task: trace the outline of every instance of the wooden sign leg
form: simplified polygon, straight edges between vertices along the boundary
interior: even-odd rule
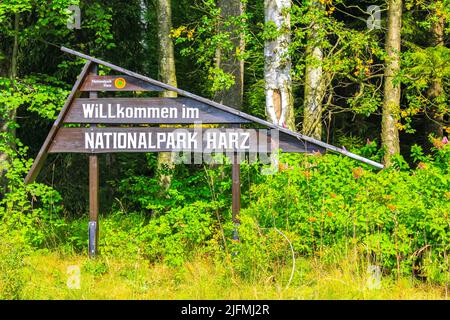
[[[97,255],[98,249],[98,243],[99,227],[98,222],[99,200],[99,170],[98,157],[95,155],[91,155],[89,158],[89,257],[93,258]],[[94,75],[98,74],[98,66],[96,64],[92,66],[90,74]],[[98,96],[98,92],[90,92],[88,96],[92,99],[96,99]],[[95,124],[90,126],[94,128],[97,126]]]
[[[99,176],[98,157],[94,155],[89,157],[89,221],[89,257],[92,258],[96,256],[98,247],[98,215],[99,203],[98,199],[99,181]]]
[[[241,204],[241,199],[240,176],[240,168],[239,157],[236,151],[233,155],[232,164],[232,220],[235,226],[234,231],[233,240],[239,240],[239,237],[237,229],[239,225],[239,220],[237,217],[239,216]]]

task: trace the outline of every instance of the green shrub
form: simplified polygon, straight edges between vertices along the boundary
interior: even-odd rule
[[[282,272],[293,263],[292,250],[296,259],[303,256],[318,258],[325,263],[338,263],[349,256],[354,256],[357,269],[362,271],[369,264],[380,266],[384,272],[399,276],[415,274],[437,283],[448,281],[448,247],[450,232],[448,216],[450,205],[449,145],[437,145],[433,155],[425,156],[419,147],[413,146],[412,157],[416,162],[406,167],[400,156],[395,167],[379,171],[367,166],[361,166],[351,159],[329,154],[324,156],[296,154],[284,154],[281,159],[280,172],[272,175],[259,174],[259,164],[242,164],[242,210],[238,229],[239,241],[232,240],[236,227],[231,221],[231,168],[229,164],[215,168],[176,168],[172,184],[166,194],[161,196],[156,178],[133,176],[120,182],[119,189],[122,195],[110,214],[106,213],[100,218],[100,255],[133,259],[143,256],[152,263],[161,261],[176,268],[198,254],[211,255],[225,262],[231,271],[249,279],[257,279],[262,276],[277,277],[284,284],[291,275]],[[27,246],[35,248],[58,248],[64,251],[87,252],[87,217],[70,220],[61,218],[60,195],[51,188],[40,184],[23,186],[20,170],[26,171],[28,164],[20,162],[8,173],[10,181],[9,191],[0,203],[1,231],[9,237],[16,236]],[[369,156],[379,157],[379,153],[371,142],[361,148]],[[96,264],[87,268],[94,273],[105,272]],[[425,249],[433,254],[423,255]]]
[[[357,167],[352,160],[332,155],[322,156],[284,155],[281,160],[288,169],[266,178],[265,182],[253,185],[251,192],[254,200],[242,214],[251,216],[263,228],[275,227],[293,234],[292,241],[297,254],[310,256],[318,253],[325,247],[336,246],[343,242],[354,244],[361,244],[365,256],[374,264],[380,264],[386,272],[411,274],[415,257],[414,253],[427,245],[432,246],[441,262],[446,254],[450,237],[448,214],[450,207],[450,181],[448,172],[449,164],[448,160],[449,146],[436,150],[435,160],[420,164],[417,170],[406,170],[388,169],[378,172],[366,167]]]
[[[24,258],[28,251],[26,246],[19,239],[0,233],[1,238],[0,247],[0,300],[4,300],[19,299],[21,296],[22,290],[26,282],[26,276]]]
[[[103,260],[95,259],[91,259],[93,260],[88,260],[84,263],[82,267],[82,271],[90,274],[96,276],[100,276],[106,274],[109,270],[109,266],[107,262]]]
[[[1,164],[5,167],[0,168],[6,179],[6,185],[0,184],[6,188],[0,192],[0,230],[9,233],[18,232],[21,238],[26,243],[38,247],[50,247],[56,244],[58,238],[61,234],[60,232],[65,225],[65,221],[57,215],[62,211],[61,200],[61,196],[52,188],[43,184],[35,183],[28,185],[24,185],[24,179],[31,167],[32,161],[26,159],[27,147],[24,147],[21,142],[9,133],[3,132],[0,135],[0,152],[8,154],[9,160]]]

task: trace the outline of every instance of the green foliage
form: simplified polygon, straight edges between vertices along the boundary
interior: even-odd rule
[[[27,252],[27,248],[17,238],[9,237],[0,229],[0,235],[2,240],[0,243],[0,300],[4,300],[19,299],[26,281],[26,278],[24,258]]]
[[[61,199],[60,195],[53,189],[43,184],[34,184],[27,186],[20,185],[14,186],[9,184],[9,191],[0,202],[0,220],[2,223],[1,229],[5,232],[18,235],[27,244],[38,248],[45,247],[54,247],[63,237],[63,232],[66,222],[58,215],[61,211],[61,207],[59,203]],[[9,170],[6,176],[11,177],[17,173],[13,170]],[[20,164],[17,160],[13,163]],[[22,175],[16,177],[24,178]]]
[[[217,63],[218,59],[225,61],[230,57],[241,60],[247,60],[252,50],[246,50],[242,52],[239,47],[234,46],[233,39],[237,37],[242,37],[245,43],[250,43],[251,37],[248,28],[248,20],[252,18],[252,13],[246,11],[241,16],[229,17],[224,16],[214,0],[203,0],[201,5],[194,5],[195,10],[203,13],[201,19],[189,25],[182,25],[172,30],[171,36],[175,40],[175,44],[179,45],[181,54],[185,56],[192,55],[196,57],[198,66],[207,74],[207,89],[211,95],[218,91],[230,88],[235,82],[234,76],[230,73],[225,72]],[[220,58],[216,55],[220,52]]]
[[[325,102],[328,96],[332,97],[352,83],[352,90],[346,90],[345,99],[337,104],[330,102],[324,106],[332,112],[337,112],[343,109],[351,112],[368,116],[378,110],[381,103],[380,83],[377,78],[380,71],[378,62],[384,59],[385,53],[381,47],[377,34],[368,32],[365,25],[360,25],[357,19],[350,23],[340,15],[335,14],[335,9],[346,10],[345,1],[322,1],[319,5],[313,2],[303,2],[299,4],[294,3],[291,11],[292,39],[290,51],[294,62],[293,71],[293,80],[304,86],[305,70],[306,66],[322,67],[327,83]],[[309,54],[313,47],[320,48],[323,54],[323,61],[318,61]],[[317,24],[319,28],[311,28]]]
[[[232,167],[228,165],[221,170],[205,169],[198,172],[178,171],[173,177],[172,183],[164,198],[160,196],[157,178],[135,177],[123,180],[119,189],[125,193],[119,207],[139,211],[131,214],[122,212],[114,215],[112,219],[108,221],[104,227],[112,237],[104,236],[104,244],[103,249],[105,253],[131,255],[141,254],[145,256],[151,261],[164,261],[173,266],[179,266],[196,251],[213,251],[220,242],[223,246],[222,225],[224,218],[229,216],[227,209],[231,201],[227,195],[231,193],[231,182],[228,178]],[[125,251],[122,243],[125,239],[131,239]],[[248,166],[243,172],[250,172],[253,168]]]
[[[291,234],[291,240],[298,255],[314,255],[326,248],[348,242],[347,248],[356,245],[362,247],[361,254],[366,256],[372,263],[381,265],[386,272],[410,274],[416,258],[415,252],[428,245],[432,247],[435,258],[439,260],[441,265],[445,265],[444,257],[447,253],[450,234],[449,214],[449,163],[440,161],[432,162],[429,156],[420,160],[428,160],[427,164],[420,166],[415,172],[399,165],[400,170],[392,169],[377,173],[371,171],[367,168],[355,167],[352,161],[333,156],[320,157],[288,156],[282,158],[290,169],[273,176],[268,176],[264,183],[253,186],[252,193],[256,200],[241,214],[251,216],[258,225],[265,228],[276,227]],[[446,146],[436,153],[438,158],[443,152],[447,158],[450,147]],[[258,239],[258,246],[264,240]],[[419,153],[415,147],[414,152]]]
[[[450,19],[450,3],[446,1],[426,1],[408,0],[406,4],[405,22],[402,32],[405,45],[407,49],[402,55],[402,69],[397,80],[403,84],[406,100],[401,112],[401,123],[398,128],[409,133],[415,133],[417,129],[414,120],[423,115],[427,118],[434,114],[436,118],[448,116],[449,111],[448,102],[450,61],[449,50],[445,42],[438,44],[435,32],[435,26],[440,22],[447,26]],[[441,123],[443,129],[449,132],[448,123]],[[435,83],[439,85],[439,89],[430,90]],[[441,35],[445,38],[448,33],[448,27]]]
[[[146,243],[144,250],[144,255],[151,259],[149,261],[162,260],[173,266],[180,266],[187,259],[191,256],[193,252],[208,243],[215,231],[213,222],[214,212],[217,208],[217,204],[213,203],[199,202],[195,202],[190,205],[183,208],[175,208],[171,210],[166,214],[150,222],[146,227],[142,229],[141,237]]]
[[[408,106],[401,111],[401,116],[404,120],[401,128],[408,132],[416,132],[412,126],[411,118],[422,113],[428,114],[432,108],[435,113],[444,117],[448,115],[450,110],[447,97],[450,81],[450,49],[442,46],[432,47],[423,49],[417,48],[413,51],[406,52],[403,56],[403,70],[400,76],[403,83],[407,85],[406,94],[408,102]],[[439,96],[434,99],[430,99],[427,93],[434,81],[439,81],[442,86],[442,91]],[[449,132],[449,128],[445,128]]]
[[[113,34],[111,33],[112,15],[112,7],[107,7],[99,3],[95,3],[93,4],[87,4],[81,7],[87,18],[83,19],[83,27],[87,32],[91,33],[91,41],[85,45],[91,47],[94,52],[103,47],[109,50],[115,47]]]
[[[5,115],[15,113],[20,108],[24,108],[31,112],[37,113],[41,118],[45,119],[54,120],[58,114],[64,102],[65,98],[68,94],[68,90],[66,90],[66,84],[50,76],[42,75],[28,77],[17,81],[12,81],[6,78],[0,78],[0,89],[3,93],[0,96],[0,114]],[[15,119],[11,119],[11,127],[17,127]]]
[[[211,87],[211,91],[214,92],[222,90],[226,90],[233,86],[235,82],[234,76],[223,71],[223,69],[216,67],[211,67],[209,70],[209,74],[208,79],[212,81]]]
[[[8,180],[5,188],[5,192],[0,200],[0,233],[15,235],[21,239],[27,245],[38,247],[51,247],[55,245],[61,233],[60,232],[65,225],[65,221],[58,216],[62,208],[60,204],[61,198],[58,192],[46,185],[35,183],[28,185],[24,185],[24,177],[31,167],[32,161],[25,159],[27,148],[21,147],[20,141],[7,132],[3,132],[2,135],[8,139],[0,139],[0,152],[8,155],[8,160],[3,163],[4,176]],[[10,144],[11,140],[15,142],[14,147]]]
[[[136,176],[122,181],[120,188],[123,195],[114,213],[101,218],[100,250],[103,257],[119,257],[130,259],[142,257],[153,263],[162,262],[173,267],[179,267],[198,254],[209,255],[232,264],[233,270],[246,279],[254,280],[263,275],[277,275],[282,283],[287,284],[290,276],[286,270],[293,263],[292,252],[297,257],[320,257],[325,263],[338,261],[354,252],[364,264],[368,263],[381,266],[384,272],[399,276],[414,273],[432,282],[441,283],[445,282],[450,228],[448,217],[450,145],[435,140],[436,146],[433,155],[425,155],[417,145],[411,149],[412,157],[416,162],[418,169],[412,170],[399,158],[393,168],[378,173],[369,167],[358,167],[353,160],[332,155],[316,156],[286,154],[281,157],[281,171],[273,175],[258,175],[259,165],[242,165],[242,175],[251,188],[243,187],[243,204],[238,231],[239,241],[233,240],[236,228],[230,220],[230,164],[220,169],[208,168],[198,171],[179,170],[175,172],[173,183],[165,198],[158,195],[157,180]],[[7,172],[15,184],[10,185],[11,190],[1,203],[2,234],[17,235],[26,246],[36,248],[58,248],[65,252],[85,252],[87,243],[87,225],[84,219],[69,220],[58,217],[60,196],[50,188],[36,184],[26,187],[20,184],[20,165]],[[101,275],[108,271],[107,265],[100,261],[85,265],[84,270],[93,275]],[[355,152],[358,145],[369,156],[377,156],[376,142],[353,141]],[[422,248],[429,248],[425,255]],[[39,199],[39,206],[34,204]]]
[[[107,262],[102,260],[89,260],[83,265],[82,270],[83,271],[95,276],[99,276],[103,275],[107,273],[109,268]]]

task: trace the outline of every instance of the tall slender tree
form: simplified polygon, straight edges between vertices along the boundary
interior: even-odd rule
[[[267,27],[272,28],[276,28],[276,36],[266,40],[264,49],[265,61],[265,67],[264,71],[265,79],[266,111],[268,119],[275,124],[295,130],[294,104],[293,103],[291,71],[291,58],[289,54],[289,47],[291,40],[290,29],[290,18],[291,0],[265,0],[265,22]]]
[[[20,13],[16,12],[14,16],[14,35],[12,51],[11,64],[10,73],[10,77],[11,81],[15,80],[17,76],[18,66],[18,53],[19,45],[18,41],[19,35]]]
[[[381,136],[382,140],[382,144],[385,150],[384,163],[389,167],[392,163],[392,156],[400,152],[399,131],[397,125],[400,108],[401,88],[399,83],[395,83],[394,78],[400,70],[401,37],[402,17],[402,0],[388,0],[388,27],[385,47],[387,54],[384,76],[384,97],[382,115],[382,131]]]
[[[159,56],[159,77],[162,82],[177,87],[177,82],[174,52],[174,46],[170,36],[172,25],[171,0],[155,0],[158,26]],[[160,176],[160,184],[163,190],[167,190],[170,185],[172,176],[170,173],[165,173],[164,169],[174,169],[174,163],[172,153],[158,153],[158,168],[161,173]],[[163,91],[161,94],[162,97],[168,97],[173,98],[178,95],[172,91]]]
[[[11,86],[11,90],[15,90],[14,87],[14,83],[17,77],[18,69],[19,40],[20,24],[20,12],[15,12],[13,22],[13,28],[14,32],[11,55],[10,64],[9,75]],[[15,128],[10,124],[16,120],[16,109],[12,108],[8,110],[8,106],[6,106],[7,111],[3,118],[1,122],[1,132],[7,135],[7,140],[11,147],[14,147]],[[0,152],[0,170],[1,176],[2,178],[5,171],[6,164],[9,160],[8,154],[4,152]]]
[[[427,112],[429,118],[426,125],[427,135],[431,134],[437,137],[443,137],[443,116],[435,105],[438,104],[437,99],[442,95],[443,91],[442,78],[438,76],[432,80],[430,88],[428,90],[427,95],[431,103],[434,104]],[[440,7],[437,5],[433,13],[435,15],[435,19],[431,26],[431,46],[438,47],[444,46],[444,39],[445,21],[444,16],[439,14],[436,10]],[[438,4],[442,4],[442,1],[436,1],[436,5]]]
[[[156,0],[156,7],[158,24],[159,56],[159,76],[161,81],[165,83],[176,87],[177,85],[176,69],[175,65],[174,48],[173,42],[170,36],[172,25],[172,21],[171,0]],[[162,97],[176,97],[176,93],[171,91],[162,91]]]
[[[323,63],[324,55],[319,34],[321,26],[319,21],[312,21],[307,39],[306,58],[305,85],[304,94],[304,113],[303,126],[302,130],[304,134],[320,140],[322,137],[322,105],[326,89],[325,86],[325,79],[322,65]],[[312,1],[310,10],[315,11],[324,10],[324,4],[318,1]]]
[[[222,30],[218,30],[229,33],[232,46],[225,51],[219,47],[216,52],[216,66],[224,71],[224,72],[232,75],[234,79],[234,84],[228,89],[221,90],[215,93],[214,101],[215,100],[225,105],[238,109],[241,109],[243,101],[244,75],[244,60],[238,56],[244,52],[245,45],[243,36],[238,23],[238,19],[244,12],[244,3],[240,0],[218,0],[217,4],[221,11],[221,20],[225,22],[227,26],[221,25],[218,27]]]

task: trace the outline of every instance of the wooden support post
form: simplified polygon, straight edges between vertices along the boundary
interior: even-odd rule
[[[89,231],[89,257],[93,258],[97,255],[98,249],[98,244],[99,226],[98,222],[99,204],[99,171],[98,156],[92,154],[89,158]],[[93,65],[91,70],[91,74],[96,75],[98,72],[98,65]],[[98,96],[98,92],[90,92],[89,97],[95,100]],[[91,127],[96,127],[96,125],[91,125]]]
[[[238,222],[237,216],[239,215],[241,202],[240,201],[240,170],[239,157],[237,152],[234,152],[232,161],[232,218],[234,223]]]
[[[232,220],[235,226],[234,231],[233,240],[239,240],[239,236],[238,234],[237,227],[239,226],[240,222],[238,218],[240,212],[241,204],[241,198],[240,175],[240,161],[238,153],[234,151],[232,162]]]
[[[238,152],[234,152],[232,158],[232,220],[234,224],[233,240],[239,241],[238,227],[240,223],[238,217],[240,213],[241,205],[241,192],[240,169],[240,157]],[[240,124],[234,124],[231,128],[240,128]]]
[[[96,256],[98,247],[98,230],[99,232],[98,224],[99,198],[98,200],[99,180],[99,173],[98,158],[95,154],[89,157],[89,257],[93,258]]]

